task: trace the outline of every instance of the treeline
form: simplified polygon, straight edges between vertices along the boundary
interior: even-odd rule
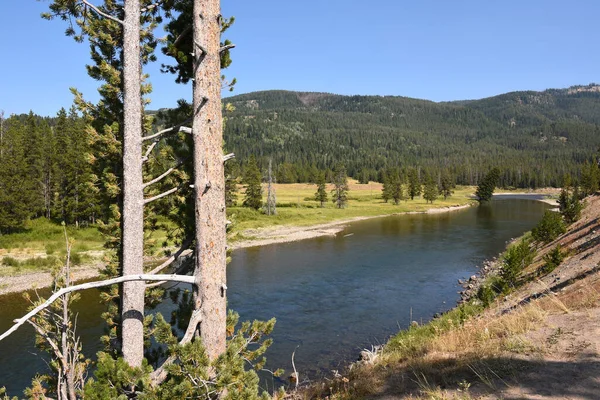
[[[92,159],[91,142],[86,132],[85,123],[73,109],[69,112],[61,109],[56,118],[43,118],[30,112],[29,115],[14,115],[2,121],[0,148],[0,233],[9,233],[21,228],[27,219],[43,216],[47,218],[72,224],[81,224],[94,223],[99,211],[97,196],[96,176],[92,172]]]
[[[261,180],[265,182],[268,163],[272,162],[272,181],[279,183],[335,181],[335,165],[343,163],[348,175],[363,183],[374,181],[386,183],[385,198],[395,201],[402,196],[414,197],[410,193],[400,194],[397,188],[416,180],[433,195],[433,186],[477,185],[493,167],[499,170],[498,185],[502,187],[533,188],[549,186],[562,187],[566,175],[583,184],[591,173],[586,165],[592,165],[600,142],[600,93],[584,88],[540,92],[516,92],[481,100],[447,103],[439,103],[400,97],[354,96],[276,91],[252,93],[228,98],[225,129],[226,150],[236,153],[236,160],[227,162],[228,204],[235,204],[235,184],[243,181],[248,172],[251,157],[255,157]],[[61,110],[56,117],[41,117],[34,114],[13,116],[1,120],[0,163],[0,234],[21,229],[27,219],[43,216],[66,224],[107,223],[118,220],[114,204],[120,202],[119,181],[121,177],[118,145],[121,133],[119,128],[105,123],[101,115],[88,122],[72,111]],[[151,177],[164,170],[178,165],[189,157],[190,142],[166,141],[144,167],[144,174]],[[148,123],[156,130],[180,120],[180,112],[174,109],[157,113],[149,111]],[[192,172],[184,167],[182,172],[149,189],[148,195],[176,186],[184,187]],[[165,200],[153,205],[159,215],[163,207]],[[177,203],[183,210],[190,205]]]
[[[383,172],[391,168],[409,169],[413,167],[436,177],[447,171],[459,184],[476,185],[491,168],[498,167],[501,171],[499,184],[504,187],[532,188],[550,186],[560,187],[563,175],[578,176],[580,163],[590,159],[600,144],[600,94],[596,92],[573,92],[566,89],[543,92],[518,92],[476,101],[449,103],[439,103],[400,97],[354,96],[276,91],[260,92],[231,97],[226,100],[236,109],[227,115],[225,138],[229,150],[234,151],[243,165],[250,155],[255,155],[262,170],[271,158],[274,163],[276,181],[283,183],[314,181],[317,170],[332,170],[337,162],[344,162],[350,176],[360,180],[382,180]]]

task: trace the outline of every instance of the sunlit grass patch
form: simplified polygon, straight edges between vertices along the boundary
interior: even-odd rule
[[[277,215],[267,216],[260,210],[249,209],[241,206],[243,199],[243,193],[239,196],[238,206],[228,208],[228,218],[234,221],[234,232],[253,229],[287,225],[292,226],[305,226],[325,223],[358,217],[382,216],[408,212],[422,212],[430,209],[464,205],[472,203],[471,195],[474,191],[474,187],[460,187],[456,189],[454,195],[444,200],[442,196],[432,203],[428,203],[421,198],[403,200],[397,206],[391,202],[385,203],[381,197],[382,184],[373,182],[366,185],[358,184],[355,180],[350,180],[349,202],[344,209],[336,209],[330,198],[322,209],[320,203],[314,200],[317,185],[309,184],[274,184],[277,198]],[[334,187],[329,184],[327,189],[328,195]],[[263,200],[267,195],[263,190]]]

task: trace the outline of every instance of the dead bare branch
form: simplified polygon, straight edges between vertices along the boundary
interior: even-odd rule
[[[63,288],[55,293],[43,303],[37,306],[23,317],[19,319],[14,320],[15,324],[8,330],[4,334],[0,335],[0,341],[7,337],[15,331],[32,317],[41,311],[46,309],[55,301],[62,296],[72,292],[108,286],[125,282],[140,281],[167,281],[194,284],[195,278],[191,276],[177,275],[161,275],[139,274],[128,275],[102,281],[96,281]]]
[[[142,162],[144,162],[148,161],[150,153],[151,153],[154,148],[158,143],[158,141],[154,141],[147,149],[142,159]]]
[[[171,133],[171,132],[175,133],[181,131],[183,131],[187,133],[191,133],[181,129],[183,125],[191,121],[191,118],[190,118],[178,125],[168,128],[167,128],[156,133],[148,136],[142,137],[142,141],[148,141],[159,137],[167,133]]]
[[[152,270],[147,273],[150,274],[156,274],[164,269],[170,265],[174,262],[187,250],[188,250],[192,243],[192,239],[186,239],[178,250],[160,265],[156,267]]]
[[[123,21],[117,18],[103,12],[97,7],[89,2],[88,0],[82,0],[83,3],[94,11],[99,15],[105,18],[109,19],[118,23],[122,25],[124,25]]]
[[[154,179],[148,182],[143,184],[144,189],[153,184],[157,183],[169,175],[179,167],[181,166],[181,163],[176,166],[170,168],[162,174]]]
[[[173,43],[173,44],[176,48],[182,40],[192,32],[192,27],[191,25],[184,29],[184,30],[176,39]]]
[[[230,44],[228,45],[222,46],[219,51],[219,53],[222,53],[228,50],[235,48],[237,46],[234,44]]]
[[[153,201],[155,201],[167,196],[180,190],[180,189],[178,186],[167,191],[155,196],[144,200],[144,204],[147,204]]]

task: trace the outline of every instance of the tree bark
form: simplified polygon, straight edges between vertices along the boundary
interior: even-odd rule
[[[142,159],[142,111],[141,88],[140,31],[140,0],[128,0],[124,2],[123,53],[124,121],[123,156],[123,202],[122,225],[122,275],[143,274],[143,207],[144,203],[143,192]],[[121,307],[122,329],[122,351],[125,362],[134,367],[141,366],[144,352],[143,346],[144,338],[143,318],[145,282],[123,282]]]
[[[196,245],[194,300],[195,309],[200,312],[199,334],[206,349],[208,357],[213,360],[226,350],[226,246],[225,187],[222,146],[222,119],[220,95],[221,86],[220,77],[220,0],[194,0],[193,27],[195,62],[193,93],[193,103],[194,111],[192,129],[194,148],[194,178],[195,200]]]

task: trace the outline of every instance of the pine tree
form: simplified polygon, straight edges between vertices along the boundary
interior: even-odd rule
[[[44,138],[41,132],[35,115],[30,110],[25,126],[26,131],[24,135],[23,144],[26,150],[25,157],[25,165],[27,173],[27,178],[23,185],[23,189],[26,193],[28,199],[28,203],[32,209],[33,216],[41,216],[45,214],[44,209],[44,202],[43,185],[44,181],[43,148],[43,142]]]
[[[261,174],[254,156],[251,156],[245,169],[244,180],[244,184],[246,185],[246,189],[244,197],[243,206],[259,210],[262,205],[262,197]]]
[[[369,184],[370,179],[370,175],[368,170],[364,168],[360,171],[359,175],[359,179],[358,180],[360,184]]]
[[[432,203],[437,199],[438,195],[438,188],[434,180],[431,176],[432,175],[427,174],[425,178],[425,182],[423,194],[423,198],[428,202]]]
[[[455,188],[455,182],[448,171],[444,170],[441,175],[439,189],[439,194],[443,196],[445,201],[449,197],[454,193],[453,189]]]
[[[475,195],[477,199],[480,203],[489,201],[492,199],[493,193],[499,181],[500,176],[500,172],[498,168],[493,168],[486,174],[479,184],[476,191]]]
[[[399,205],[400,201],[404,199],[404,195],[402,185],[402,179],[398,171],[394,171],[395,172],[388,174],[389,188],[389,195],[393,200],[395,205]]]
[[[579,193],[577,188],[571,190],[569,187],[566,187],[561,190],[558,201],[559,205],[559,211],[567,223],[570,224],[576,221],[580,218],[582,207],[581,203],[579,199]]]
[[[410,169],[408,175],[408,194],[412,201],[413,199],[414,201],[414,197],[418,197],[421,193],[422,189],[418,174],[416,169]]]
[[[34,210],[34,200],[31,195],[36,185],[29,179],[25,146],[26,127],[18,121],[17,117],[12,117],[4,122],[4,129],[2,145],[0,147],[2,154],[0,161],[0,234],[15,232],[23,228],[26,220],[33,216]]]
[[[327,201],[328,197],[326,189],[325,172],[323,171],[319,171],[316,176],[317,190],[315,194],[315,200],[319,202],[322,209]]]
[[[581,182],[582,194],[584,197],[593,194],[598,190],[600,178],[600,170],[597,163],[593,162],[588,162],[586,161],[582,168],[581,175]]]
[[[238,197],[237,192],[237,164],[234,159],[225,163],[224,167],[225,175],[225,197],[226,207],[232,207],[236,206]]]
[[[337,208],[344,208],[347,206],[348,196],[349,186],[348,188],[347,176],[345,167],[341,164],[337,164],[333,172],[333,182],[334,188],[331,193],[333,202],[334,202]]]
[[[382,198],[386,204],[392,197],[392,185],[390,173],[391,172],[387,171],[382,174],[382,180],[383,184],[382,191]]]
[[[144,191],[142,147],[145,117],[143,110],[144,102],[143,95],[150,91],[150,87],[143,83],[142,65],[155,59],[153,53],[157,43],[152,33],[161,17],[157,17],[158,7],[145,7],[150,5],[147,0],[134,0],[123,2],[106,1],[100,7],[92,6],[88,2],[78,1],[54,0],[49,6],[51,12],[43,15],[47,19],[58,17],[65,20],[74,19],[65,33],[81,42],[85,34],[90,37],[92,58],[97,65],[88,67],[88,72],[93,78],[105,81],[100,90],[102,100],[97,107],[85,102],[80,95],[76,95],[76,101],[83,112],[91,114],[98,131],[103,128],[108,137],[99,139],[113,139],[116,145],[110,152],[114,159],[104,161],[111,162],[104,172],[111,176],[103,183],[115,186],[112,193],[106,192],[108,199],[113,200],[117,197],[119,202],[110,201],[106,203],[112,222],[120,224],[120,238],[114,237],[115,244],[120,240],[119,256],[119,270],[110,264],[105,272],[111,276],[119,272],[123,275],[144,273],[143,257],[144,241],[144,205],[155,199],[144,199]],[[144,333],[143,319],[145,284],[141,282],[127,282],[122,285],[120,304],[121,321],[121,350],[127,362],[132,366],[142,365]],[[75,25],[82,29],[78,36],[75,31]]]

